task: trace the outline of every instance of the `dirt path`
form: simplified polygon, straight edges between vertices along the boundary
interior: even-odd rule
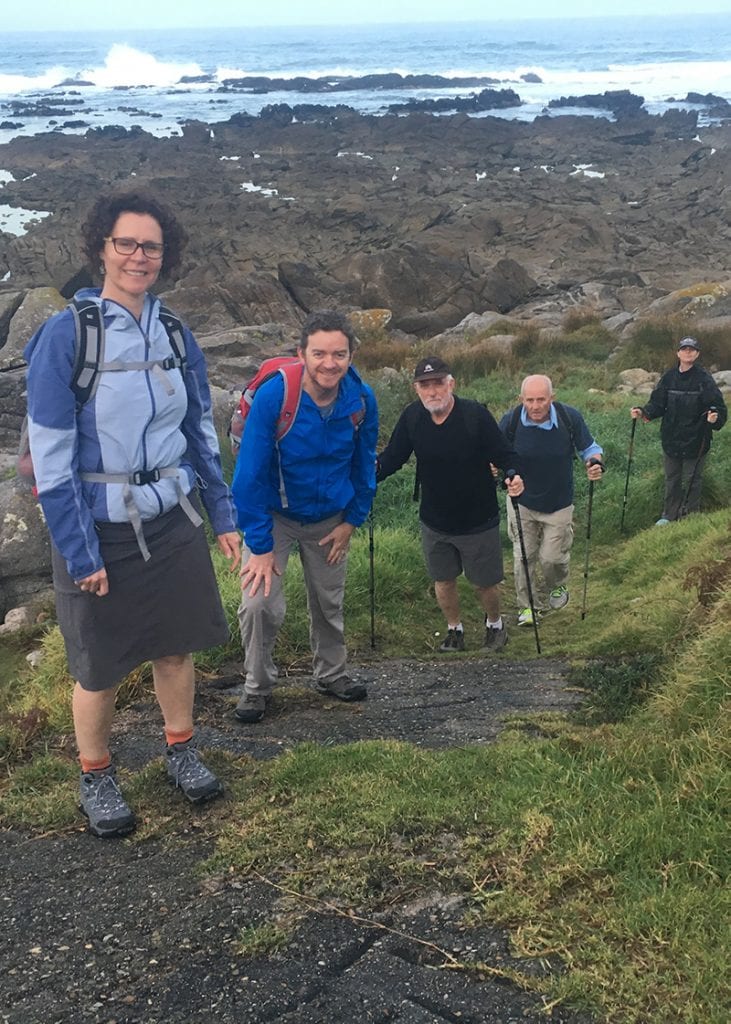
[[[269,918],[283,902],[282,894],[263,881],[226,875],[201,878],[195,868],[210,850],[194,823],[173,842],[98,842],[83,832],[45,839],[14,832],[1,833],[3,926],[0,930],[0,1021],[4,1024],[189,1024],[196,1022],[311,1024],[375,1022],[409,1024],[539,1024],[547,1019],[540,1000],[499,977],[480,977],[442,968],[450,958],[484,961],[503,971],[513,963],[503,933],[485,928],[466,932],[460,928],[462,897],[433,892],[391,909],[371,925],[326,911],[303,914],[291,942],[282,952],[266,958],[242,959],[234,949],[240,929]],[[492,741],[506,713],[566,709],[578,699],[566,689],[564,665],[554,662],[463,661],[383,662],[363,670],[371,678],[368,702],[350,706],[322,699],[301,679],[289,680],[262,724],[241,727],[231,714],[237,690],[204,683],[197,700],[202,744],[269,758],[301,741],[349,742],[357,739],[396,738],[431,748]],[[141,702],[117,717],[114,745],[120,765],[133,769],[160,755],[159,719],[154,706]],[[589,1018],[556,1010],[550,1020],[567,1024],[589,1024]],[[542,961],[534,970],[552,969]]]

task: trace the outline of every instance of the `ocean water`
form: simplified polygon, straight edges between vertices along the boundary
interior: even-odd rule
[[[284,78],[359,75],[387,72],[438,74],[449,78],[480,75],[500,80],[493,88],[512,88],[521,96],[521,105],[494,114],[528,121],[543,112],[550,98],[625,88],[644,97],[646,110],[659,114],[691,91],[717,94],[731,101],[731,14],[689,16],[483,22],[349,27],[272,28],[65,33],[3,33],[0,58],[0,143],[19,135],[52,130],[81,133],[89,127],[136,124],[157,135],[177,134],[187,118],[215,123],[243,110],[256,115],[266,104],[312,102],[327,104],[344,103],[363,112],[382,114],[389,103],[476,92],[478,88],[448,86],[443,89],[360,90],[325,94],[287,90],[244,94],[218,91],[224,79],[252,75]],[[28,114],[13,105],[50,99],[60,103],[59,113]],[[209,76],[207,83],[181,84],[182,76]],[[542,81],[529,84],[520,78],[530,72]]]

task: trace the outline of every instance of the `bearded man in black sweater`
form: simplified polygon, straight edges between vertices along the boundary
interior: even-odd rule
[[[439,650],[445,652],[464,650],[464,628],[461,620],[457,581],[462,572],[474,587],[485,614],[484,647],[495,652],[502,649],[509,638],[500,613],[500,583],[504,577],[499,531],[499,510],[491,463],[511,476],[505,480],[509,496],[517,497],[524,491],[517,458],[490,412],[478,402],[457,397],[454,393],[454,380],[446,363],[435,355],[419,361],[414,372],[414,385],[418,399],[402,412],[385,450],[377,459],[377,481],[382,481],[402,467],[413,452],[416,456],[417,486],[421,490],[420,515],[422,542],[427,570],[434,583],[437,602],[447,621],[447,634]]]

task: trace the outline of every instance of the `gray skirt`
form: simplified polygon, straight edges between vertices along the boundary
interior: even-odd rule
[[[66,648],[69,671],[85,690],[100,691],[113,687],[142,662],[172,655],[181,655],[228,642],[231,633],[223,610],[203,526],[195,527],[180,507],[144,524],[144,535],[152,558],[144,562],[130,523],[98,523],[97,528],[101,551],[109,582],[109,593],[103,598],[80,590],[69,576],[63,557],[53,547],[52,560],[57,617]]]

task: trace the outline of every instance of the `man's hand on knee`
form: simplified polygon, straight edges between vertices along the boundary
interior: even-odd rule
[[[272,579],[274,575],[280,575],[280,571],[275,564],[274,551],[263,554],[251,554],[248,560],[242,567],[240,573],[242,592],[248,589],[249,596],[254,597],[263,583],[263,596],[267,599],[271,590]]]

